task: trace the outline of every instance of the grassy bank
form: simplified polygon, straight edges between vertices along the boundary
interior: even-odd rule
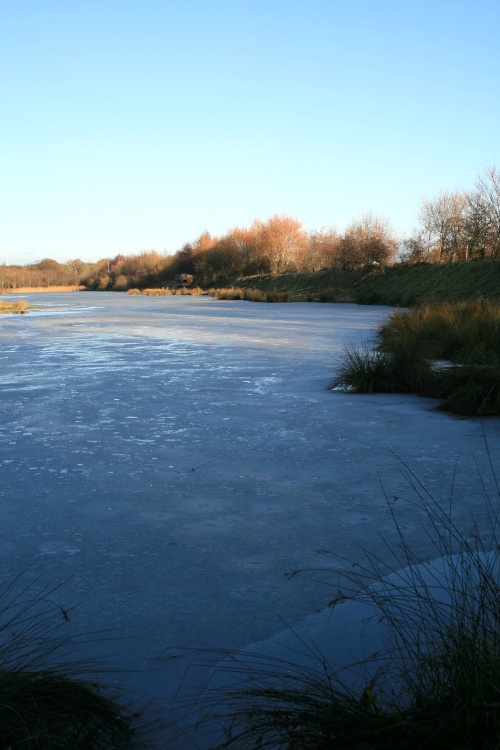
[[[256,289],[266,294],[272,291],[287,293],[289,301],[354,302],[362,304],[381,304],[395,306],[409,306],[424,302],[451,302],[474,299],[480,297],[500,300],[500,260],[466,262],[464,263],[400,265],[384,268],[377,266],[369,266],[352,271],[321,271],[314,273],[289,273],[278,276],[264,275],[234,278],[220,285],[221,288]]]

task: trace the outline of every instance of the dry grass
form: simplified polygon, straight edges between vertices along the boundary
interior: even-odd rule
[[[221,300],[242,300],[254,302],[286,302],[290,301],[289,294],[285,291],[274,289],[265,291],[255,288],[245,288],[236,287],[232,288],[226,288],[210,289],[208,292],[209,295]]]
[[[142,294],[148,296],[174,296],[178,295],[183,296],[197,296],[207,294],[201,287],[197,287],[189,288],[185,287],[183,288],[178,288],[174,289],[166,288],[159,289],[153,288],[141,290],[135,289],[129,289],[127,293],[130,294]]]
[[[36,287],[21,287],[13,289],[4,289],[0,290],[1,295],[12,294],[43,293],[72,292],[82,291],[86,288],[81,285],[75,285],[71,286],[58,286]]]
[[[12,302],[7,302],[3,300],[0,300],[0,313],[19,313],[23,314],[29,307],[27,300],[16,300]]]
[[[146,296],[170,296],[174,294],[174,290],[168,288],[162,289],[151,288],[149,289],[145,289],[141,290],[135,289],[129,289],[127,293],[130,294],[142,294]]]

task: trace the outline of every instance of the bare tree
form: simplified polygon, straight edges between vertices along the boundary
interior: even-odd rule
[[[418,217],[422,233],[429,237],[429,251],[437,247],[439,261],[448,260],[453,261],[467,259],[467,246],[465,228],[465,221],[468,202],[465,192],[451,192],[443,191],[436,198],[429,200],[423,200]]]
[[[333,228],[327,228],[311,232],[309,236],[309,242],[306,255],[303,260],[300,270],[310,271],[314,272],[324,269],[333,269],[340,268],[340,239],[337,231]]]
[[[476,212],[482,212],[482,225],[485,232],[484,240],[485,248],[485,254],[492,258],[500,257],[500,171],[495,167],[491,167],[484,170],[477,180],[475,196],[473,202]]]
[[[420,230],[416,230],[411,236],[404,238],[401,244],[398,255],[399,259],[405,263],[413,264],[421,262],[433,262],[432,252],[429,246],[429,239],[427,235]]]

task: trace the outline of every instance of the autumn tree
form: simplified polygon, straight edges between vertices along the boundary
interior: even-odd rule
[[[385,265],[392,262],[398,249],[398,241],[387,220],[375,216],[371,214],[364,214],[360,219],[353,222],[348,226],[339,240],[339,264],[342,269],[347,270],[357,268],[369,264],[376,264]]]
[[[315,272],[324,269],[335,269],[339,268],[341,264],[340,257],[340,238],[338,232],[333,228],[329,228],[310,232],[307,253],[301,265],[300,270]]]
[[[308,237],[300,222],[295,219],[285,215],[280,216],[275,214],[265,222],[256,220],[252,226],[262,258],[266,260],[268,271],[272,274],[282,273],[294,267],[302,256],[308,245]]]
[[[196,274],[204,284],[211,284],[221,279],[234,277],[244,273],[246,266],[246,255],[238,237],[230,233],[216,240],[214,244],[203,252],[197,254],[195,260]]]

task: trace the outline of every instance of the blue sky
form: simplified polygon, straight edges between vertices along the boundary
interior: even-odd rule
[[[44,258],[93,260],[152,249],[172,253],[207,230],[216,235],[281,212],[299,218],[307,229],[335,226],[340,230],[366,211],[387,217],[401,234],[412,231],[421,200],[445,189],[470,189],[484,167],[500,164],[500,1],[488,0],[176,0],[0,0],[0,262],[29,263]]]

